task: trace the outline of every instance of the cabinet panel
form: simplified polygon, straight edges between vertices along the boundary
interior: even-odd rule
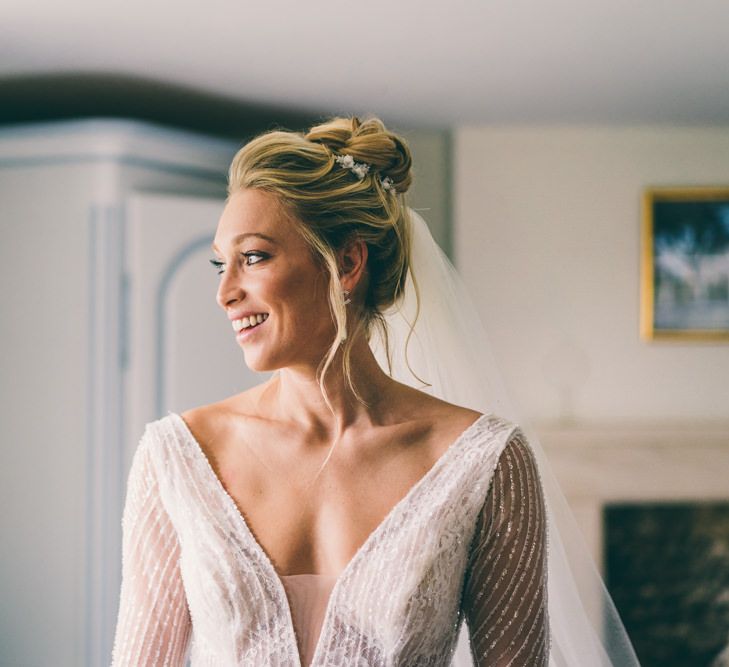
[[[208,260],[213,256],[210,248],[224,204],[223,200],[139,193],[128,199],[128,255],[127,259],[129,348],[125,385],[130,455],[147,422],[166,415],[168,411],[180,412],[191,407],[212,402],[242,391],[267,379],[270,373],[254,373],[247,367],[226,315],[215,301],[218,277]]]

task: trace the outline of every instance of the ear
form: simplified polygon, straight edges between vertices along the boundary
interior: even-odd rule
[[[366,269],[368,254],[368,249],[366,243],[362,240],[355,236],[348,240],[343,247],[338,250],[337,255],[340,280],[344,289],[353,291],[362,278]]]

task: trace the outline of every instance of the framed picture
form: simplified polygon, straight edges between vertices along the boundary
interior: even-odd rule
[[[643,202],[641,314],[641,337],[646,340],[665,339],[690,340],[729,340],[729,186],[720,187],[649,188],[644,193]]]

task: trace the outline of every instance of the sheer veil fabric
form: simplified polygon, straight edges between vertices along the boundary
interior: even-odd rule
[[[412,277],[408,275],[403,299],[386,314],[393,378],[445,400],[486,413],[494,413],[519,425],[527,436],[539,468],[547,513],[548,581],[548,606],[551,647],[549,665],[555,667],[631,667],[639,664],[621,620],[588,551],[558,483],[551,471],[537,436],[510,403],[485,329],[477,314],[467,289],[450,261],[433,238],[425,221],[416,211],[409,209],[412,241],[411,271],[419,288],[421,299],[419,314],[405,350],[411,323],[415,320],[416,303]],[[464,621],[452,663],[454,667],[473,666],[467,627]],[[376,334],[370,343],[380,365],[388,371],[384,341]],[[431,385],[424,387],[418,377]]]

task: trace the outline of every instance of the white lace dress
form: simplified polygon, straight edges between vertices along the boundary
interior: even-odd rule
[[[112,666],[184,665],[188,656],[193,667],[272,666],[298,667],[309,662],[316,667],[415,666],[451,664],[462,622],[468,623],[472,661],[477,665],[547,665],[549,649],[545,515],[541,486],[531,449],[517,426],[495,415],[482,415],[455,440],[430,469],[387,514],[327,591],[318,595],[319,612],[292,591],[291,579],[281,579],[182,418],[174,412],[147,425],[130,467],[123,519],[122,584]]]

